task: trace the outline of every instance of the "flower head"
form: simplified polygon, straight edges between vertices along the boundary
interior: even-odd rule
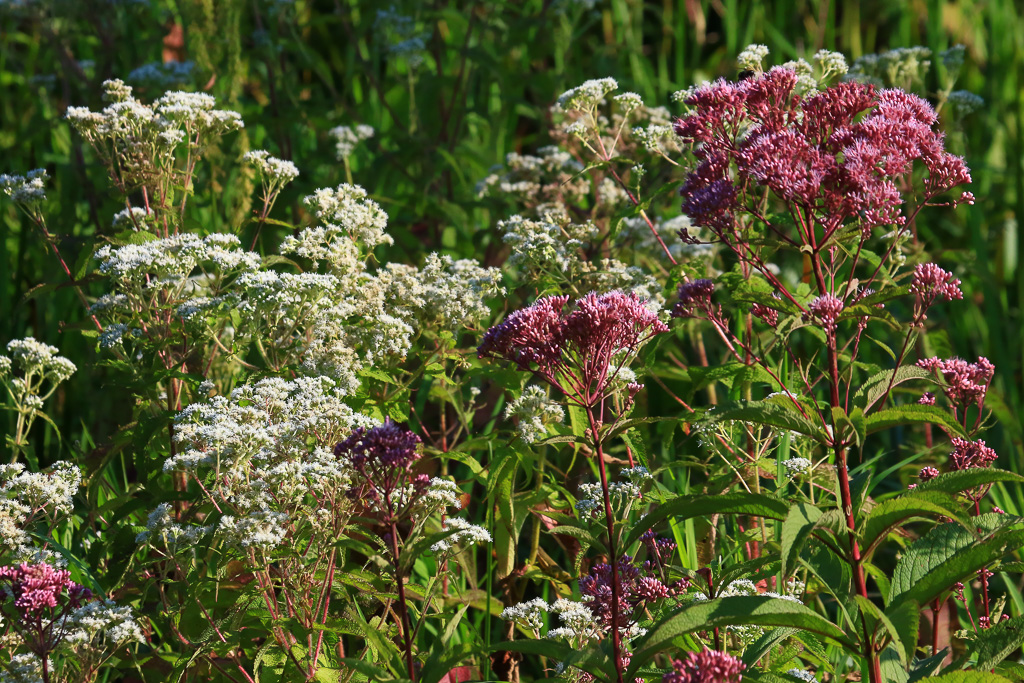
[[[824,329],[829,332],[834,332],[838,318],[844,307],[843,301],[834,295],[829,294],[825,294],[814,299],[808,307],[809,313],[813,315],[821,324]]]
[[[705,650],[699,653],[689,652],[684,659],[674,661],[672,671],[664,675],[662,679],[663,683],[740,683],[742,679],[742,672],[746,667],[742,661],[728,654],[714,650]]]

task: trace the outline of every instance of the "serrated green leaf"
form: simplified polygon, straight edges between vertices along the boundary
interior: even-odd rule
[[[983,671],[989,671],[993,669],[1001,662],[1024,644],[1024,617],[1019,616],[1005,621],[996,622],[987,629],[980,630],[968,644],[967,655],[977,655],[977,661],[973,668]]]
[[[900,367],[880,372],[868,378],[857,391],[854,398],[854,403],[859,406],[866,412],[879,400],[886,394],[890,386],[894,387],[906,381],[917,379],[931,379],[933,374],[915,365],[905,365]]]
[[[689,495],[671,499],[643,517],[630,531],[623,544],[623,548],[628,548],[639,539],[642,534],[664,520],[671,519],[677,522],[699,516],[709,516],[713,514],[744,514],[773,519],[784,519],[789,510],[786,503],[770,495],[739,492],[716,495]]]
[[[964,435],[963,427],[954,418],[948,410],[934,406],[913,404],[898,406],[881,410],[871,414],[867,418],[867,434],[898,426],[917,424],[935,424],[941,426],[955,435]]]
[[[957,493],[974,488],[1000,482],[1024,482],[1024,477],[1014,473],[1002,470],[983,468],[971,468],[964,470],[944,473],[933,479],[918,485],[915,491],[937,491],[949,493]]]
[[[861,535],[864,555],[870,554],[878,543],[884,540],[888,533],[905,521],[914,517],[931,517],[947,516],[966,523],[961,503],[952,495],[941,491],[924,491],[919,488],[913,491],[885,501],[875,506],[861,525]]]
[[[782,574],[783,578],[788,577],[793,570],[803,544],[821,517],[823,512],[818,508],[808,503],[801,502],[792,506],[783,522],[781,530],[781,548]]]

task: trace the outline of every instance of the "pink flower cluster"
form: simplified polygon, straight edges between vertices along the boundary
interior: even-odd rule
[[[911,293],[915,294],[915,321],[919,322],[925,319],[925,313],[940,296],[948,301],[962,299],[963,297],[960,287],[961,281],[948,272],[933,263],[916,265],[910,288]]]
[[[874,86],[851,82],[838,83],[806,99],[794,93],[798,74],[778,66],[768,72],[733,84],[722,80],[697,88],[686,101],[693,110],[674,124],[676,133],[692,144],[699,163],[682,188],[683,210],[697,226],[708,227],[721,237],[732,230],[734,215],[751,186],[767,187],[783,201],[799,208],[800,214],[833,229],[847,221],[858,220],[862,229],[906,222],[899,208],[904,200],[897,181],[911,172],[915,161],[921,160],[929,172],[924,187],[928,198],[972,180],[963,159],[945,152],[943,134],[935,129],[937,116],[926,100],[899,90],[875,90]]]
[[[743,670],[747,667],[742,661],[728,654],[714,650],[705,650],[699,653],[689,652],[684,659],[674,661],[672,671],[663,675],[662,683],[741,683]]]
[[[632,557],[624,554],[617,562],[617,572],[619,583],[619,615],[628,615],[649,603],[671,597],[677,594],[678,590],[676,586],[669,586],[647,573],[652,567],[652,563],[648,562],[641,566],[634,562]],[[591,598],[587,605],[597,621],[607,628],[611,625],[612,588],[611,566],[605,562],[592,567],[587,576],[581,577],[579,581],[581,595]],[[626,623],[620,623],[620,628],[626,628]]]
[[[478,356],[500,358],[514,362],[521,369],[535,372],[559,388],[568,396],[585,405],[593,405],[607,395],[609,384],[619,370],[638,350],[641,345],[655,335],[667,331],[667,327],[638,295],[615,291],[605,294],[590,293],[577,300],[571,310],[566,310],[567,296],[544,297],[528,307],[514,312],[504,321],[488,330],[478,348]]]
[[[997,453],[986,445],[983,440],[973,441],[955,436],[952,440],[954,449],[950,456],[951,460],[950,470],[955,471],[978,468],[985,468],[998,459]]]
[[[973,403],[981,406],[994,373],[994,366],[985,357],[979,357],[978,362],[972,363],[957,358],[944,360],[935,357],[918,361],[917,366],[935,373],[947,384],[943,389],[946,396],[954,405],[965,408]]]
[[[25,619],[37,620],[40,613],[46,610],[77,608],[91,597],[91,592],[71,580],[69,571],[55,568],[47,564],[22,564],[18,566],[8,566],[0,567],[0,594],[5,593],[14,599],[14,606]]]
[[[829,333],[835,332],[838,318],[844,308],[844,304],[842,300],[835,296],[830,294],[825,294],[814,299],[810,304],[808,308],[808,313],[821,323],[822,327]]]

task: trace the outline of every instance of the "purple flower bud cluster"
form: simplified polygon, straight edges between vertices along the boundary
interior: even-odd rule
[[[414,463],[421,458],[418,447],[422,440],[415,433],[388,419],[382,424],[370,429],[358,428],[334,447],[334,455],[340,459],[347,459],[357,474],[348,493],[350,498],[370,502],[384,518],[385,524],[401,519],[412,505],[426,490],[429,484],[429,477],[424,474],[415,474],[412,470]]]
[[[479,357],[496,357],[514,362],[521,370],[534,371],[559,388],[567,395],[586,405],[592,405],[608,394],[610,382],[621,368],[638,350],[641,345],[655,335],[667,331],[667,327],[637,294],[615,291],[605,294],[590,293],[577,300],[571,310],[566,311],[567,295],[542,298],[529,307],[514,312],[504,321],[488,330],[478,348]]]
[[[780,200],[798,207],[804,216],[823,216],[832,227],[856,221],[864,231],[880,225],[901,225],[906,221],[900,209],[903,202],[899,181],[911,172],[915,161],[922,161],[928,172],[924,185],[928,198],[972,180],[964,160],[945,151],[943,134],[935,129],[937,117],[931,105],[917,96],[895,89],[877,91],[873,86],[852,82],[839,83],[806,99],[794,93],[798,78],[795,71],[777,66],[766,73],[734,83],[722,80],[697,88],[686,101],[692,111],[675,123],[675,132],[692,145],[699,163],[682,187],[683,210],[694,223],[725,237],[733,230],[735,212],[744,210],[738,200],[749,195],[745,188],[752,184],[769,188]]]
[[[700,279],[680,284],[678,291],[679,300],[673,308],[671,315],[676,318],[713,317],[715,312],[712,306],[712,296],[714,292],[714,283],[709,279]]]
[[[910,288],[911,293],[915,294],[915,307],[914,316],[915,322],[922,322],[926,317],[925,313],[934,303],[940,297],[948,301],[963,299],[960,287],[961,281],[948,272],[933,263],[916,265]]]
[[[992,449],[986,446],[985,442],[981,440],[973,441],[955,436],[952,440],[954,448],[950,456],[951,460],[950,469],[954,471],[987,467],[998,459],[997,453]]]
[[[673,661],[673,670],[663,676],[662,683],[742,683],[742,673],[746,667],[742,661],[728,654],[714,650],[705,650],[701,652],[688,652],[684,659]]]
[[[776,310],[767,306],[758,303],[752,304],[751,313],[755,316],[771,327],[775,327],[778,325],[779,317],[779,312]]]

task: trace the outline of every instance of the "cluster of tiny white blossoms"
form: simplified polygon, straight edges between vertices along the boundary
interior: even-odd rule
[[[506,156],[504,166],[495,167],[490,174],[477,185],[478,196],[509,200],[529,212],[531,216],[538,217],[551,212],[561,215],[567,211],[564,207],[581,204],[591,191],[589,181],[582,173],[584,166],[570,154],[556,146],[550,145],[538,149],[536,155],[523,154],[512,152]]]
[[[503,240],[512,250],[507,261],[512,265],[520,265],[536,271],[562,271],[577,270],[580,259],[579,250],[598,235],[599,230],[593,222],[578,224],[551,214],[536,220],[517,215],[499,222],[497,227],[503,234]]]
[[[462,548],[480,543],[487,543],[492,541],[492,537],[487,529],[481,526],[472,524],[461,518],[446,518],[442,526],[442,532],[455,531],[451,535],[431,545],[431,550],[437,553],[448,553],[458,548]]]
[[[564,111],[573,111],[590,112],[603,103],[607,95],[618,89],[618,82],[613,78],[608,77],[588,80],[582,84],[563,93],[557,100],[557,106]]]
[[[6,663],[6,671],[0,671],[0,683],[39,683],[43,682],[42,661],[36,654],[23,653],[11,656],[10,662]],[[53,672],[52,660],[48,660],[49,670]]]
[[[505,620],[514,622],[524,628],[538,633],[544,624],[544,615],[549,612],[558,616],[561,625],[548,630],[546,637],[554,639],[567,639],[577,646],[585,644],[587,640],[600,637],[602,631],[594,618],[590,609],[585,603],[560,598],[550,604],[539,597],[504,609],[499,617]]]
[[[757,71],[763,71],[762,65],[764,60],[768,55],[769,51],[768,47],[762,44],[751,44],[741,51],[737,57],[737,65],[740,70]]]
[[[191,233],[183,233],[160,239],[117,247],[106,245],[96,252],[95,257],[100,261],[99,272],[110,276],[118,289],[138,291],[179,284],[191,275],[200,265],[225,272],[239,269],[244,271],[257,269],[260,264],[260,256],[240,249],[239,237],[230,234],[216,233],[203,238]]]
[[[244,124],[238,112],[216,109],[216,100],[208,94],[176,91],[168,92],[151,104],[144,104],[132,96],[132,88],[119,80],[104,81],[104,99],[111,104],[98,112],[75,106],[67,107],[66,119],[94,147],[110,168],[115,181],[133,183],[152,182],[159,177],[161,185],[180,174],[175,168],[175,153],[181,146],[194,158],[213,140],[226,133],[243,128]]]
[[[800,457],[796,457],[787,459],[782,463],[788,477],[793,478],[810,472],[813,465],[812,461],[806,458]]]
[[[388,216],[376,202],[369,198],[366,190],[359,186],[345,183],[335,188],[320,188],[303,200],[306,207],[314,216],[318,225],[345,234],[371,249],[380,244],[393,244],[393,238],[385,232]]]
[[[144,642],[144,637],[141,629],[136,621],[131,607],[118,605],[113,600],[97,600],[85,604],[70,614],[63,627],[65,631],[64,642],[76,650],[85,648],[100,649],[115,649],[131,642]]]
[[[335,148],[338,161],[344,161],[351,157],[359,143],[374,137],[375,132],[374,128],[368,125],[363,124],[359,124],[354,126],[338,126],[330,129],[328,134],[335,140]]]
[[[37,219],[40,215],[41,205],[45,199],[45,182],[48,178],[47,170],[39,168],[29,171],[24,175],[0,174],[0,187],[15,203],[32,217]]]
[[[23,562],[48,562],[59,565],[65,564],[63,557],[43,548],[34,546],[33,537],[28,531],[29,527],[44,519],[52,525],[60,517],[71,513],[73,506],[73,497],[81,483],[81,473],[78,467],[69,462],[61,461],[54,465],[50,473],[37,473],[28,471],[22,463],[0,465],[0,564],[9,564]]]
[[[627,513],[630,506],[641,497],[643,484],[652,477],[646,467],[638,466],[633,468],[622,470],[621,475],[627,481],[612,482],[608,483],[608,491],[611,502],[614,509]],[[582,483],[579,488],[579,495],[575,508],[581,515],[585,515],[597,512],[603,515],[603,489],[600,483]]]
[[[819,683],[813,672],[807,670],[795,668],[792,668],[786,671],[786,674],[806,683]]]
[[[299,169],[293,162],[273,157],[265,150],[254,150],[244,154],[242,159],[254,168],[264,187],[264,191],[268,195],[274,194],[284,185],[292,181],[299,176]]]
[[[331,447],[356,427],[373,427],[377,421],[354,412],[343,401],[345,393],[328,377],[299,377],[291,381],[272,377],[234,389],[229,396],[212,396],[187,406],[175,419],[175,438],[183,451],[164,462],[165,471],[184,471],[203,483],[208,496],[225,512],[217,527],[178,527],[170,518],[167,506],[159,507],[151,514],[147,530],[139,535],[139,542],[161,539],[167,544],[179,544],[213,531],[217,539],[233,547],[270,549],[280,544],[292,530],[306,524],[317,528],[333,522],[352,478],[348,462],[334,458]]]
[[[560,424],[564,419],[565,413],[561,405],[548,399],[546,391],[541,387],[534,384],[525,388],[522,395],[507,405],[504,415],[506,419],[518,419],[516,428],[523,442],[531,444],[544,437],[547,433],[547,424]]]
[[[28,337],[10,341],[7,345],[7,356],[0,356],[0,379],[4,378],[16,368],[25,376],[31,375],[56,383],[62,382],[69,378],[77,369],[74,363],[68,359],[58,355],[59,348],[38,341],[33,337]]]

